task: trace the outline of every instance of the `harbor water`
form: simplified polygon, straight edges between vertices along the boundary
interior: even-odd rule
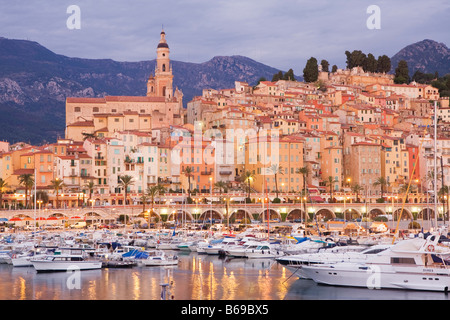
[[[162,296],[167,299],[197,301],[224,300],[228,301],[237,300],[255,301],[269,300],[273,301],[288,300],[448,300],[449,296],[443,293],[400,290],[383,290],[360,288],[350,288],[319,285],[310,280],[299,279],[292,275],[290,271],[272,259],[225,258],[213,255],[205,255],[191,252],[169,251],[179,257],[179,265],[169,267],[145,267],[135,266],[131,268],[103,268],[96,271],[37,273],[33,267],[16,267],[6,264],[0,264],[0,277],[1,281],[0,300],[161,300]]]

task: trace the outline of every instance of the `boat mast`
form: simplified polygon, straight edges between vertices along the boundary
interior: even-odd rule
[[[438,102],[434,101],[434,177],[433,175],[434,183],[434,210],[435,226],[437,229],[437,103]]]

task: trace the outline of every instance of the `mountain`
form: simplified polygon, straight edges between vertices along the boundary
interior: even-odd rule
[[[434,73],[438,70],[439,75],[442,76],[450,72],[450,49],[444,44],[432,40],[426,39],[425,40],[406,46],[397,53],[391,58],[392,71],[394,72],[400,60],[405,60],[408,64],[410,75],[412,75],[418,70],[419,70],[425,73]]]
[[[65,97],[102,97],[108,95],[119,95],[142,96],[146,94],[146,81],[155,68],[155,60],[136,62],[119,62],[108,59],[87,59],[73,58],[57,54],[33,41],[0,38],[0,139],[14,143],[20,141],[38,144],[45,142],[54,142],[59,137],[64,137],[65,121]],[[174,85],[183,91],[185,106],[195,95],[201,95],[204,88],[221,89],[234,87],[234,81],[243,81],[253,85],[261,76],[270,79],[279,70],[242,56],[219,56],[203,63],[189,63],[171,60],[174,77]]]

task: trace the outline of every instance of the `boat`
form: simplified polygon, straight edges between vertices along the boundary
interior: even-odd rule
[[[30,250],[22,252],[17,253],[13,253],[11,257],[11,264],[15,267],[31,267],[32,265],[31,259],[36,259],[43,258],[51,253],[50,250],[39,250],[39,248],[35,249],[37,250]]]
[[[267,243],[261,243],[255,248],[247,248],[245,251],[245,257],[252,259],[273,258],[275,258],[284,255],[284,254],[279,248],[274,246],[273,244]]]
[[[225,254],[230,257],[241,258],[245,258],[246,256],[246,250],[249,249],[255,249],[262,243],[259,241],[248,241],[240,245],[232,246],[228,247],[225,251]]]
[[[206,246],[204,249],[205,253],[209,255],[218,255],[225,254],[226,250],[231,247],[239,244],[239,240],[233,237],[225,237],[215,241],[211,241],[210,245]]]
[[[360,250],[356,251],[355,248],[343,246],[339,246],[322,250],[315,253],[307,253],[295,255],[289,255],[276,258],[277,262],[285,267],[301,279],[309,279],[302,271],[302,267],[306,265],[321,264],[325,264],[348,261],[349,262],[363,262],[373,255],[378,253],[392,246],[393,245],[375,245],[370,247],[360,246]]]
[[[40,257],[35,259],[31,259],[31,263],[37,272],[54,272],[59,271],[80,270],[89,270],[98,269],[102,268],[102,261],[88,258],[88,256],[84,253],[82,249],[73,249],[69,248],[58,251],[53,254]]]
[[[178,263],[178,257],[175,255],[170,255],[163,251],[159,250],[155,250],[153,251],[147,251],[147,256],[139,259],[137,259],[137,265],[140,266],[170,266],[177,265]]]
[[[374,255],[365,262],[340,262],[325,264],[312,264],[303,266],[302,270],[307,277],[320,284],[353,287],[363,287],[373,289],[395,289],[448,292],[450,285],[450,260],[446,260],[450,257],[450,247],[439,244],[439,235],[431,235],[426,238],[420,237],[400,241],[389,248]]]

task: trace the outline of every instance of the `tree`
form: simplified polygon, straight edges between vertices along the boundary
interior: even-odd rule
[[[220,193],[227,193],[228,191],[228,186],[226,182],[222,181],[218,181],[214,183],[214,187],[218,188],[220,191]]]
[[[303,178],[303,186],[305,197],[307,194],[307,182],[306,180],[310,173],[310,171],[308,167],[306,166],[299,168],[296,169],[296,174],[301,174]]]
[[[193,172],[192,167],[188,166],[184,169],[184,174],[188,179],[188,196],[190,199],[191,195],[191,185],[190,180],[193,175]]]
[[[89,192],[89,200],[91,200],[93,191],[94,191],[95,185],[93,181],[92,181],[88,182],[88,183],[84,185],[84,189],[85,187]]]
[[[374,187],[380,186],[381,192],[381,198],[384,199],[385,188],[391,184],[383,177],[379,177],[373,184]]]
[[[359,196],[360,192],[364,189],[361,185],[357,184],[354,184],[351,188],[354,193],[356,193],[356,199],[358,203],[359,201]]]
[[[96,139],[97,137],[95,133],[86,133],[84,132],[82,133],[83,137],[83,141],[84,141],[88,139]]]
[[[377,72],[382,73],[388,73],[391,69],[391,61],[389,57],[385,55],[381,55],[383,56],[379,56],[377,62]]]
[[[0,180],[0,210],[2,209],[3,205],[3,198],[2,200],[4,189],[8,187],[8,185],[5,180],[4,181],[1,177]]]
[[[330,202],[334,202],[334,197],[333,186],[337,181],[331,176],[329,176],[327,181],[324,182],[329,186],[330,190]]]
[[[338,68],[337,65],[333,65],[332,68],[332,73],[335,73],[336,72]]]
[[[329,72],[329,63],[328,61],[323,59],[324,60],[321,60],[322,71],[325,72]]]
[[[318,66],[317,59],[313,57],[311,57],[307,62],[305,67],[303,70],[303,77],[305,82],[309,82],[309,83],[317,81],[318,77]]]
[[[345,50],[345,54],[347,58],[346,62],[348,67],[346,68],[351,69],[355,67],[363,67],[366,59],[366,55],[361,51],[359,50],[355,50],[351,52]]]
[[[293,70],[294,69],[289,69],[283,76],[283,80],[291,81],[295,81],[295,76]]]
[[[275,179],[276,197],[277,199],[278,197],[278,180],[277,178],[278,174],[284,174],[282,166],[281,166],[277,164],[274,164],[268,168],[271,173],[274,174]]]
[[[283,75],[282,71],[277,72],[279,73],[274,74],[272,78],[272,82],[276,82],[283,79]]]
[[[376,59],[373,54],[369,53],[366,58],[363,65],[364,71],[373,73],[377,72],[378,63]]]
[[[251,171],[247,171],[243,174],[242,179],[242,181],[248,185],[248,197],[250,200],[251,184],[251,183],[254,178],[254,176]]]
[[[119,177],[119,185],[123,187],[124,189],[124,204],[125,206],[127,202],[127,198],[128,188],[129,186],[134,185],[134,180],[132,176],[128,175],[124,175]]]
[[[308,177],[310,173],[310,169],[306,166],[303,167],[295,169],[297,174],[302,174],[303,180],[303,188],[305,197],[307,197],[307,177]],[[305,215],[306,215],[306,199],[303,203]]]
[[[147,188],[145,195],[146,197],[150,197],[151,201],[151,211],[149,215],[148,216],[148,228],[150,228],[150,223],[151,213],[155,212],[154,211],[154,200],[156,196],[159,196],[164,195],[164,194],[166,191],[164,187],[162,185],[158,184],[151,187]]]
[[[63,181],[58,178],[54,179],[56,180],[51,180],[51,187],[55,190],[56,194],[56,208],[59,208],[58,202],[59,200],[59,192],[63,187],[64,189],[65,185]]]
[[[34,181],[33,174],[23,174],[19,176],[19,184],[25,187],[25,198],[26,204],[25,202],[25,207],[28,208],[28,191],[33,187],[34,183]]]
[[[394,83],[399,84],[409,83],[410,81],[408,65],[406,61],[404,60],[400,60],[396,69],[395,68],[395,72]]]

